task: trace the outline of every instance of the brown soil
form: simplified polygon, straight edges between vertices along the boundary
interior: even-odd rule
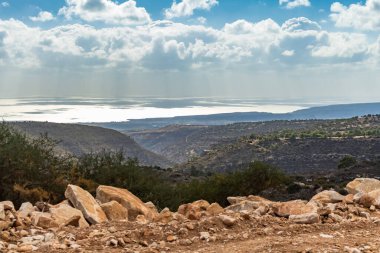
[[[380,223],[360,218],[355,221],[345,221],[341,223],[331,223],[307,225],[292,224],[287,219],[267,216],[258,218],[240,219],[232,228],[227,228],[217,220],[212,218],[201,221],[189,221],[182,223],[157,224],[153,223],[145,225],[129,222],[108,223],[84,229],[65,228],[61,231],[56,231],[59,237],[74,236],[81,248],[76,250],[71,249],[59,250],[46,249],[40,248],[38,252],[153,252],[216,252],[297,252],[380,252]],[[111,238],[122,238],[127,243],[123,246],[105,246]],[[210,236],[209,240],[203,240],[199,239],[200,232],[208,232]],[[175,235],[178,239],[173,242],[167,242],[168,235]],[[190,226],[194,225],[194,229],[187,230],[186,234],[182,234],[180,230]],[[182,246],[185,240],[193,242],[187,246]]]

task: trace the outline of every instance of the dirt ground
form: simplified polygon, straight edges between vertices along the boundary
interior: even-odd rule
[[[362,219],[355,221],[345,221],[341,223],[331,223],[307,225],[293,224],[282,218],[274,217],[265,217],[258,219],[241,220],[236,224],[229,228],[217,222],[207,220],[203,222],[191,222],[175,224],[148,224],[144,225],[133,223],[112,223],[100,226],[96,226],[86,229],[74,229],[66,228],[62,231],[56,231],[60,237],[72,237],[81,248],[75,249],[39,249],[40,252],[107,252],[162,253],[175,252],[202,253],[209,252],[222,253],[237,252],[241,253],[256,252],[333,252],[348,252],[352,253],[365,252],[380,252],[380,222]],[[124,245],[110,245],[109,240],[123,238]],[[209,238],[201,238],[201,232],[209,233]],[[170,235],[175,236],[175,240],[170,243],[168,239]]]

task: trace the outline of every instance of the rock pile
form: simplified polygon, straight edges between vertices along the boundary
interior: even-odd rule
[[[332,223],[336,224],[357,221],[380,223],[380,181],[373,179],[367,179],[359,178],[347,184],[348,195],[344,196],[332,190],[323,191],[314,196],[310,201],[296,200],[285,202],[274,202],[257,196],[237,197],[228,197],[230,206],[223,208],[217,203],[211,203],[201,200],[181,205],[175,213],[167,208],[159,212],[151,202],[145,204],[137,197],[127,190],[108,186],[98,186],[95,198],[88,192],[78,186],[68,185],[65,194],[67,200],[55,205],[44,203],[23,203],[17,212],[12,202],[8,201],[0,202],[0,252],[6,251],[11,252],[46,251],[87,248],[92,243],[101,249],[119,247],[138,251],[141,248],[148,248],[153,252],[167,251],[169,245],[176,245],[189,246],[196,242],[213,242],[221,239],[218,233],[245,226],[252,227],[275,220],[288,223],[299,224],[319,224]],[[123,224],[129,229],[119,229],[116,224]],[[223,240],[233,239],[234,235],[229,234]],[[250,234],[244,233],[242,238],[248,238]],[[79,231],[75,235],[72,231]]]

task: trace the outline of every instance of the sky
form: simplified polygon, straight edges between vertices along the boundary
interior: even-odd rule
[[[161,97],[170,98],[193,97],[216,97],[294,100],[301,99],[316,103],[323,100],[354,102],[369,102],[380,101],[380,0],[349,1],[345,0],[182,0],[53,0],[0,0],[0,98],[57,97],[125,98],[130,97]]]

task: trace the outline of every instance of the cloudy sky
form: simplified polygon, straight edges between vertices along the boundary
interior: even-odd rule
[[[148,96],[173,97],[232,97],[284,99],[294,99],[354,101],[380,101],[380,0],[347,1],[309,0],[187,0],[75,0],[0,0],[0,98],[35,97],[119,97]]]

